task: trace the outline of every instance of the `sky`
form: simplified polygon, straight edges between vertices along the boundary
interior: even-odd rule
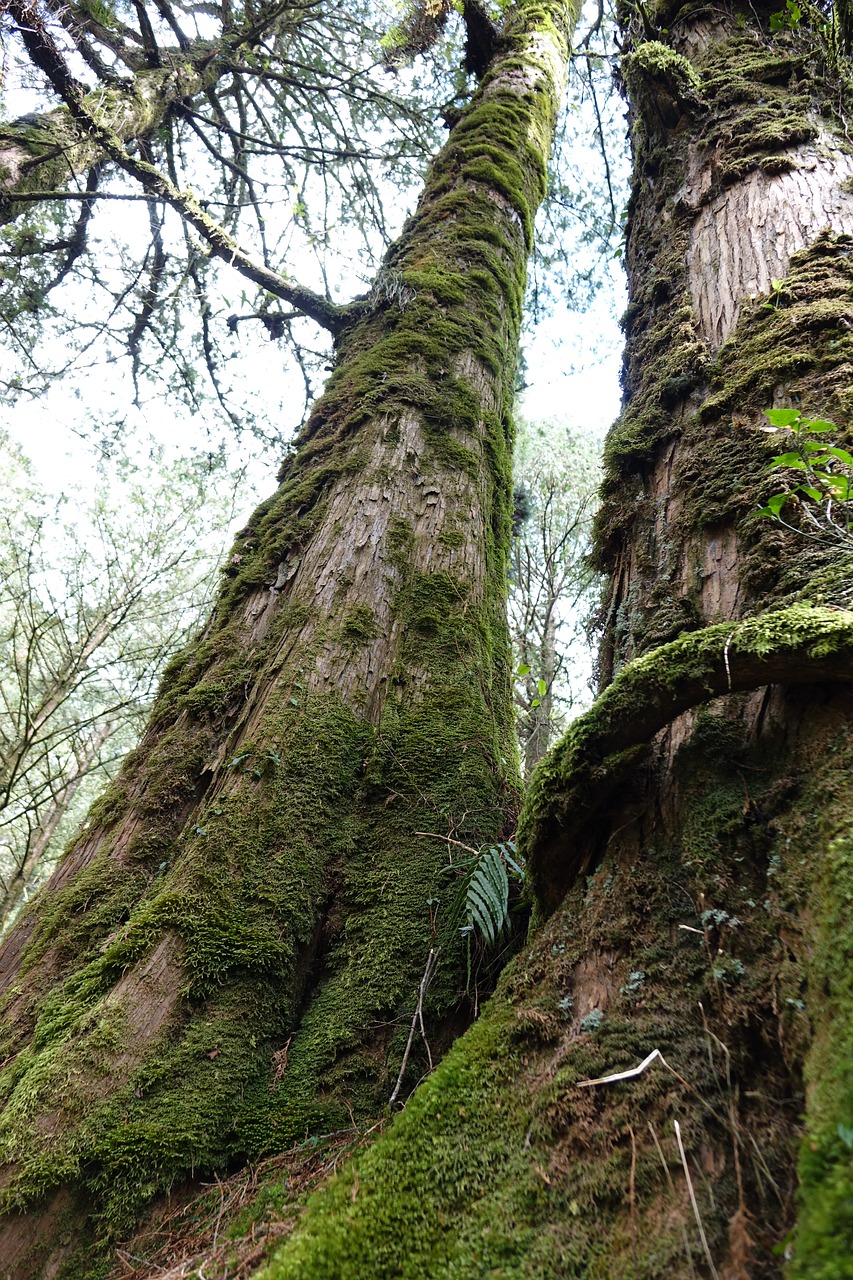
[[[536,325],[528,324],[523,338],[527,384],[518,409],[529,422],[573,427],[600,442],[619,411],[621,346],[618,318],[624,308],[624,285],[618,264],[597,261],[583,234],[602,207],[590,178],[602,161],[590,108],[575,86],[574,104],[565,117],[558,170],[565,185],[559,193],[570,209],[576,201],[578,242],[562,245],[570,270],[593,262],[595,272],[610,277],[586,310],[577,310],[559,297]],[[223,431],[222,422],[204,413],[194,416],[170,403],[153,401],[141,411],[128,406],[128,380],[122,382],[108,363],[101,363],[88,373],[51,388],[47,395],[0,408],[0,427],[19,443],[32,464],[33,479],[50,495],[63,495],[83,508],[96,485],[101,454],[91,439],[90,422],[111,398],[118,418],[126,416],[126,438],[141,468],[158,445],[168,458],[227,438],[232,492],[234,472],[239,472],[233,529],[241,527],[252,508],[273,490],[282,446],[265,449],[247,430],[238,441]],[[243,388],[274,383],[277,346],[247,324],[227,346],[238,361]],[[355,241],[336,245],[337,276],[330,281],[339,297],[361,292],[371,271]],[[282,436],[296,433],[304,413],[304,388],[300,377],[280,383]],[[40,102],[23,83],[17,92],[7,74],[3,104],[10,117],[37,108]],[[224,270],[220,284],[224,306],[214,322],[221,327],[245,284],[236,272]],[[294,244],[287,264],[293,275],[318,289],[315,258],[304,245],[302,260]],[[147,238],[147,214],[141,204],[129,204],[118,215],[126,234]],[[605,87],[599,105],[609,119],[608,138],[618,137],[622,105]],[[624,157],[608,144],[608,153],[617,183],[625,178]],[[396,210],[400,223],[407,210]]]
[[[553,421],[579,427],[601,440],[619,411],[620,338],[614,300],[608,297],[561,329],[559,320],[550,321],[529,338],[527,346],[527,387],[519,406],[529,421]],[[12,409],[0,409],[0,422],[21,445],[31,461],[40,484],[56,493],[90,485],[98,454],[85,442],[86,404],[76,399],[63,401],[61,391],[48,400],[23,402]],[[148,415],[131,410],[129,418],[144,439],[147,435],[167,446],[184,449],[190,442],[204,448],[208,427],[204,420],[176,419],[161,412]],[[272,485],[277,458],[248,438],[239,449],[240,460],[246,467],[248,489],[262,497]],[[570,331],[582,327],[595,334],[595,342],[587,341],[583,351],[581,339]],[[294,408],[294,428],[301,415],[301,401]]]
[[[601,290],[588,310],[578,313],[558,301],[550,315],[526,332],[527,386],[519,408],[529,421],[552,421],[577,427],[601,440],[619,410],[620,337],[617,318],[625,306],[617,267],[615,281]],[[111,392],[123,415],[129,396],[105,364],[100,366],[71,392],[60,385],[39,400],[21,401],[13,408],[0,409],[0,422],[30,457],[38,481],[49,491],[70,493],[90,487],[98,455],[85,441],[89,419]],[[202,448],[223,434],[218,422],[154,404],[143,412],[129,409],[126,422],[140,438],[139,453],[143,456],[149,438],[169,449]],[[601,162],[589,105],[580,100],[567,115],[563,144],[569,203],[577,194],[581,233],[588,199],[587,176]],[[277,452],[266,451],[247,434],[232,448],[233,464],[245,469],[247,505],[270,492],[278,462]],[[243,385],[252,386],[269,377],[277,348],[248,327],[240,329],[234,349],[247,373],[241,373]],[[360,292],[369,269],[359,261],[359,250],[343,242],[335,254],[340,277],[331,283],[346,294]],[[282,386],[283,434],[297,430],[304,410],[301,379]],[[38,108],[38,100],[22,81],[19,90],[11,83],[14,67],[7,69],[4,108],[10,116]],[[317,263],[306,250],[303,259],[287,260],[292,274],[317,288],[320,282],[311,279]],[[611,133],[618,130],[622,106],[609,95],[598,105],[608,113]],[[148,233],[142,205],[127,205],[120,216],[127,226],[140,218],[140,235]],[[222,292],[238,299],[243,281],[227,272],[222,281]],[[570,246],[567,257],[579,252]],[[620,166],[618,154],[610,163]]]

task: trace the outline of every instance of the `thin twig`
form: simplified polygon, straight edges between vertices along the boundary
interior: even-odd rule
[[[726,641],[724,647],[723,653],[729,691],[732,691],[732,683],[730,666],[729,661],[729,647],[732,640],[734,638],[735,632],[733,631]]]
[[[673,1123],[680,1156],[686,1179],[691,1203],[708,1265],[714,1280],[719,1280],[719,1276],[715,1267],[701,1218],[683,1144],[679,1122],[675,1119]]]
[[[423,976],[419,986],[417,1006],[413,1016],[407,1041],[399,1073],[395,1087],[389,1101],[389,1105],[393,1105],[397,1098],[401,1089],[416,1029],[420,1026],[427,1050],[430,1066],[432,1066],[431,1054],[423,1030],[423,1004],[425,995],[433,976],[440,948],[430,948]]]
[[[674,1198],[676,1197],[675,1185],[655,1129],[649,1120],[648,1126],[663,1167],[670,1190]],[[680,1225],[685,1252],[690,1270],[692,1280],[695,1280],[695,1270],[686,1229],[684,1222],[680,1221]]]
[[[211,1245],[211,1249],[215,1251],[222,1218],[225,1208],[225,1192],[224,1188],[217,1177],[216,1181],[219,1187],[220,1195],[220,1202],[219,1211],[216,1220]]]
[[[412,834],[441,840],[454,845],[463,849],[477,857],[480,857],[480,851],[458,840],[445,835],[420,831],[416,831]]]
[[[677,1079],[688,1088],[692,1090],[690,1083],[670,1066],[658,1049],[654,1049],[640,1064],[635,1067],[603,1077],[577,1082],[576,1087],[590,1087],[614,1083],[638,1077],[658,1058],[664,1067]]]
[[[636,1216],[636,1181],[637,1147],[635,1133],[632,1126],[628,1126],[631,1142],[631,1161],[629,1179],[629,1218],[631,1231],[633,1260],[635,1269],[637,1265],[638,1232]]]

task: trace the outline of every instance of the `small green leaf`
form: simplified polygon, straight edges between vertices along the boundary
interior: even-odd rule
[[[799,453],[792,451],[774,457],[769,465],[767,469],[783,468],[796,469],[805,469],[805,465]]]
[[[792,409],[780,409],[764,411],[764,415],[770,421],[772,425],[779,427],[791,427],[800,419],[800,415],[799,411]]]
[[[544,679],[540,678],[537,681],[537,691],[540,697],[544,697],[547,692],[547,683]]]
[[[516,674],[520,677],[529,674],[531,670],[530,666],[524,663],[523,663],[518,666]]]
[[[853,1150],[853,1126],[844,1125],[843,1123],[838,1123],[836,1130],[837,1134],[841,1141],[848,1149]]]
[[[813,420],[803,418],[800,425],[802,430],[810,434],[819,433],[830,431],[838,431],[837,425],[829,420]]]

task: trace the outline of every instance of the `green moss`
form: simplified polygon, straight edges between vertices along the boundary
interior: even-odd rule
[[[572,16],[557,4],[520,6],[507,32],[506,59],[525,69],[525,93],[499,79],[499,58],[430,173],[423,198],[384,268],[403,287],[378,286],[339,336],[336,369],[281,471],[280,486],[237,537],[212,620],[169,670],[147,734],[87,832],[68,853],[61,886],[38,911],[19,986],[9,995],[8,1061],[0,1079],[7,1102],[0,1125],[0,1143],[14,1170],[3,1192],[6,1208],[27,1208],[59,1187],[72,1187],[86,1204],[100,1244],[125,1232],[150,1198],[174,1184],[321,1132],[380,1115],[397,1077],[433,928],[435,902],[450,894],[443,840],[447,833],[475,846],[510,836],[517,802],[508,645],[503,606],[511,521],[510,412],[529,237],[544,183],[561,44],[550,51],[535,32]],[[333,493],[378,483],[400,436],[400,423],[416,419],[425,446],[417,462],[446,498],[448,535],[425,573],[408,508],[390,513],[387,543],[376,550],[376,580],[389,589],[393,634],[402,636],[366,706],[346,704],[313,673],[316,653],[359,656],[379,639],[380,611],[367,595],[342,616],[322,618],[299,569],[305,547],[324,525]],[[425,1005],[426,1029],[437,1057],[469,1015],[464,948],[461,939],[446,944]],[[450,570],[454,533],[468,523],[473,494],[487,532],[476,587]],[[143,1033],[138,1020],[149,1012],[137,992],[150,965],[163,1021]],[[411,1088],[427,1067],[420,1045],[410,1057],[404,1088]],[[284,1052],[289,1066],[279,1079],[273,1068]]]
[[[755,167],[775,173],[796,166],[795,160],[774,154],[817,138],[820,129],[814,90],[815,69],[809,64],[814,53],[813,38],[805,31],[785,49],[778,39],[770,41],[755,29],[736,31],[726,41],[712,46],[702,64],[703,91],[709,108],[707,124],[702,135],[702,146],[716,157],[717,181],[723,186],[737,181]],[[829,114],[831,98],[827,93],[825,108]]]
[[[439,541],[441,545],[451,549],[459,549],[465,545],[465,535],[460,529],[444,529],[439,536]]]
[[[828,678],[830,672],[843,679],[853,650],[853,615],[845,611],[798,604],[737,623],[727,622],[690,633],[626,665],[589,711],[579,718],[534,774],[519,823],[518,846],[529,862],[532,885],[544,910],[554,910],[568,887],[591,858],[591,845],[600,840],[600,833],[588,833],[589,823],[637,760],[637,752],[652,735],[686,709],[725,691],[757,687],[776,679],[796,680]]]
[[[808,966],[810,986],[823,997],[814,1013],[815,1035],[807,1060],[808,1118],[799,1163],[800,1203],[791,1276],[807,1276],[820,1280],[840,1280],[846,1273],[853,1248],[853,1222],[850,1211],[853,1200],[853,1055],[853,990],[849,977],[849,959],[853,942],[850,930],[850,906],[853,899],[853,841],[836,808],[834,815],[837,833],[825,846],[825,855],[816,868],[816,890],[811,903],[817,922],[817,947]],[[847,775],[835,768],[836,796],[846,805]],[[825,792],[818,803],[826,811]]]
[[[368,1275],[412,1280],[502,1276],[505,1280],[543,1280],[556,1274],[576,1280],[642,1277],[663,1280],[701,1262],[700,1240],[689,1229],[690,1209],[677,1181],[680,1164],[671,1138],[673,1118],[679,1118],[688,1150],[730,1150],[725,1114],[733,1070],[740,1082],[767,1080],[765,1063],[750,1059],[747,1038],[721,1020],[734,1013],[731,993],[713,978],[704,946],[676,928],[686,917],[702,927],[688,906],[698,884],[713,895],[717,918],[740,916],[745,942],[739,953],[750,965],[748,999],[763,1008],[772,996],[773,949],[761,908],[743,898],[762,896],[761,866],[746,871],[736,889],[693,878],[673,848],[651,848],[640,865],[614,857],[591,884],[576,886],[561,910],[506,972],[477,1024],[457,1044],[374,1146],[311,1200],[295,1232],[258,1276],[258,1280],[327,1280]],[[723,1257],[729,1219],[739,1198],[736,1177],[720,1155],[712,1199],[700,1187],[703,1221],[715,1258]],[[578,1089],[578,1082],[637,1064],[654,1046],[690,1082],[686,1093],[663,1066],[629,1082],[592,1092]],[[761,1176],[782,1177],[792,1148],[771,1126],[775,1099],[751,1118],[764,1139]],[[606,1008],[590,1010],[583,975],[599,965],[611,995],[596,987]],[[689,776],[695,794],[720,781],[712,767],[695,774],[697,755],[681,777]],[[749,1157],[743,1162],[740,1187],[754,1194],[757,1177]],[[726,1036],[727,1060],[708,1037],[711,1029]],[[725,856],[738,849],[738,831],[725,838]],[[663,1170],[648,1125],[667,1154]],[[760,1262],[772,1267],[770,1247],[762,1242]],[[692,1013],[701,997],[706,1021]]]
[[[343,642],[352,646],[359,646],[378,636],[379,630],[373,611],[367,605],[353,605],[349,610],[341,625],[340,635]]]

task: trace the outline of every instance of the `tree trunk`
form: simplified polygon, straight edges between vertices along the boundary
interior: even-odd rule
[[[623,76],[630,102],[635,169],[627,249],[631,294],[626,321],[625,411],[610,436],[597,557],[613,582],[603,655],[610,687],[537,773],[519,834],[545,920],[527,951],[511,964],[479,1022],[457,1043],[391,1130],[311,1207],[264,1279],[374,1277],[582,1277],[586,1280],[711,1276],[731,1280],[785,1275],[820,1280],[853,1275],[853,985],[851,971],[853,616],[848,610],[851,557],[749,515],[771,490],[764,409],[792,404],[848,427],[851,407],[853,264],[853,156],[837,111],[843,80],[827,33],[798,21],[771,32],[772,3],[749,10],[625,6]]]
[[[446,844],[423,831],[477,845],[510,835],[518,796],[504,599],[512,506],[510,412],[526,265],[562,85],[573,5],[521,3],[510,13],[491,67],[430,172],[422,200],[375,281],[367,311],[339,336],[335,370],[282,472],[280,488],[239,534],[214,617],[166,674],[147,733],[36,903],[26,910],[0,952],[5,1007],[2,1138],[4,1217],[0,1237],[4,1278],[95,1274],[89,1245],[127,1231],[152,1196],[177,1181],[380,1113],[394,1086],[429,948],[441,948],[425,1007],[432,1052],[439,1053],[466,1018],[464,955],[458,931],[442,932],[441,906],[453,897]],[[408,1087],[425,1070],[421,1046],[408,1061]]]

